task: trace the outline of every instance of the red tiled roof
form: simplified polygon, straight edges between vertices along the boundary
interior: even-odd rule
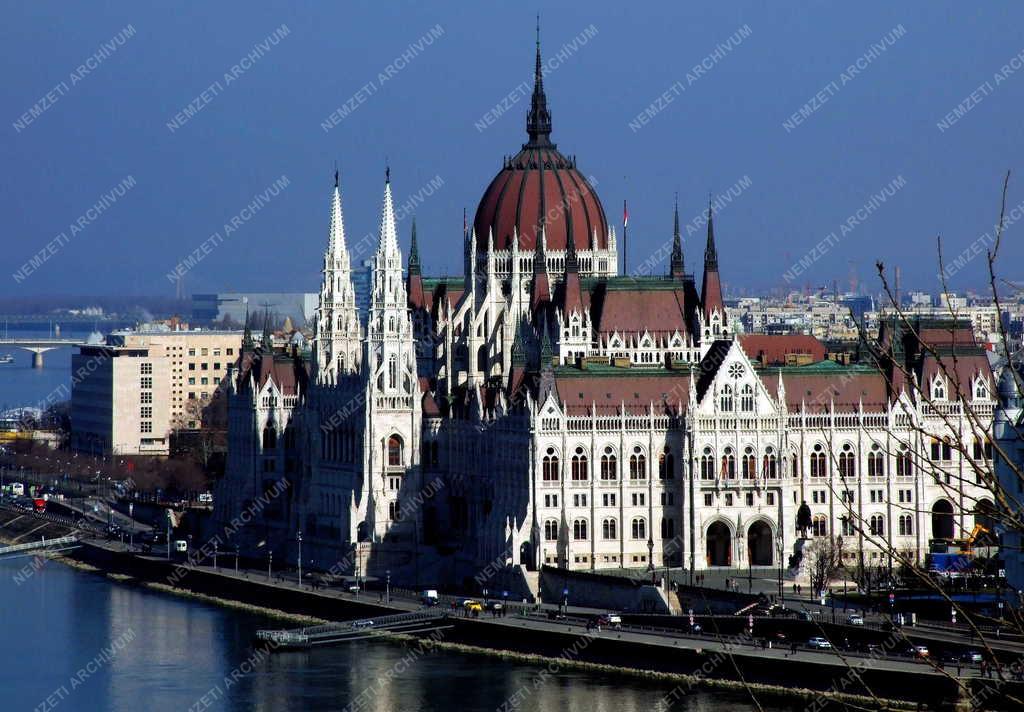
[[[602,303],[597,331],[603,334],[618,333],[636,333],[646,331],[653,333],[671,333],[677,331],[682,334],[687,333],[684,303],[684,291],[681,284],[678,288],[668,289],[610,289],[605,293]]]
[[[801,373],[797,370],[782,371],[787,405],[790,411],[798,411],[803,403],[809,412],[826,412],[833,402],[837,410],[856,410],[862,401],[865,410],[875,412],[887,410],[888,404],[888,395],[885,377],[881,372],[872,370],[853,370],[836,367],[835,373],[829,373],[812,365],[806,373]],[[768,392],[773,395],[777,392],[779,371],[768,369],[759,373]]]
[[[826,355],[825,346],[814,336],[790,334],[783,335],[745,334],[738,337],[744,353],[753,361],[759,361],[765,365],[785,365],[787,354],[810,354],[815,362],[824,360]]]
[[[624,401],[628,413],[646,413],[653,402],[656,415],[664,413],[664,402],[672,411],[679,412],[685,409],[689,396],[689,373],[663,371],[655,375],[582,375],[556,374],[555,381],[560,401],[564,402],[571,414],[588,414],[593,403],[599,416],[617,413]]]

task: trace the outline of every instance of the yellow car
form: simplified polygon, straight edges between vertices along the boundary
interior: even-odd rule
[[[480,602],[473,600],[466,600],[463,604],[467,611],[476,612],[482,612],[483,608],[482,604]]]

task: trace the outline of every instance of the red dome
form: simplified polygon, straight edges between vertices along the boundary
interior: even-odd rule
[[[593,189],[571,161],[558,152],[552,144],[538,145],[531,142],[512,158],[492,181],[479,203],[474,220],[478,250],[486,251],[489,235],[493,230],[495,250],[510,249],[515,231],[519,234],[519,250],[532,251],[536,244],[542,213],[544,217],[547,249],[556,251],[565,250],[571,235],[577,250],[589,250],[596,230],[598,247],[606,250],[608,227],[601,203]]]

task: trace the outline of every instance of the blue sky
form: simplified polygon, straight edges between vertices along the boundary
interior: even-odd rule
[[[0,294],[174,294],[168,274],[207,240],[208,250],[186,276],[186,291],[316,291],[328,224],[328,202],[335,160],[341,169],[348,239],[358,241],[378,225],[385,159],[390,162],[397,201],[419,193],[415,212],[425,272],[459,273],[463,207],[471,212],[502,160],[523,143],[527,96],[481,131],[479,122],[532,72],[534,9],[513,3],[395,3],[8,3],[0,36],[2,67],[0,145],[9,180],[0,196],[4,244]],[[874,260],[902,266],[905,287],[937,288],[934,237],[941,232],[949,256],[968,248],[995,223],[1003,171],[1021,168],[1024,6],[1006,1],[975,7],[950,2],[774,3],[543,3],[540,7],[545,56],[589,31],[545,78],[556,141],[597,184],[609,218],[619,224],[623,197],[630,201],[630,262],[638,265],[670,237],[673,195],[677,190],[684,224],[702,212],[709,191],[723,193],[747,176],[750,182],[715,220],[723,279],[732,292],[848,282],[851,265],[874,288]],[[208,239],[283,175],[286,186],[219,241]],[[896,178],[903,186],[838,240],[826,239]],[[1002,270],[1011,279],[1019,276],[1023,225],[1008,228]],[[135,185],[69,237],[69,230],[98,200],[130,175]],[[955,289],[984,285],[984,258],[967,261],[950,280]],[[689,269],[700,268],[703,235],[684,244]],[[199,112],[172,131],[168,125],[206,90]],[[262,43],[267,47],[229,82],[224,75]],[[327,131],[322,124],[355,96],[355,109]],[[968,110],[944,130],[936,126],[960,104]],[[15,280],[24,263],[48,248],[46,259]],[[1009,204],[1024,201],[1024,183],[1013,179]],[[783,276],[802,257],[810,263],[788,283]],[[408,245],[410,219],[401,221],[403,247]],[[271,45],[266,38],[284,26],[287,32]],[[792,116],[805,106],[806,117],[794,127]],[[722,50],[744,26],[746,37]]]

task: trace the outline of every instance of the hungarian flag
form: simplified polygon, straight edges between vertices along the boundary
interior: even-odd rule
[[[624,227],[628,226],[628,211],[626,202],[624,199],[623,210],[623,225]]]

